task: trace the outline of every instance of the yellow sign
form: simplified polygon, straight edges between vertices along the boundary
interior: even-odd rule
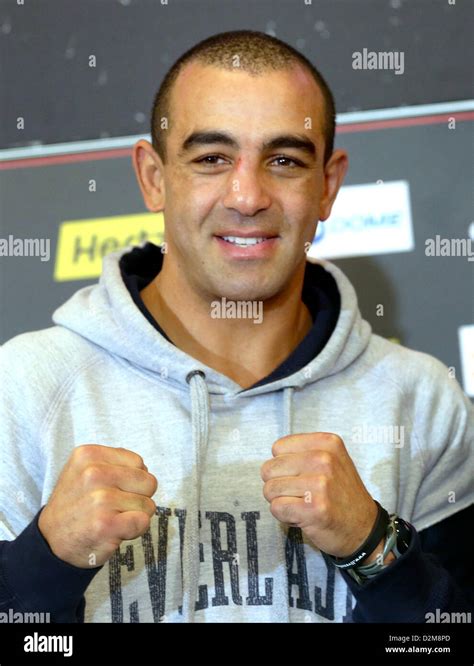
[[[149,240],[158,246],[164,241],[164,217],[162,213],[143,213],[139,214],[114,216],[102,218],[75,220],[68,220],[60,225],[57,247],[54,280],[59,281],[79,280],[95,278],[100,276],[102,269],[102,259],[106,254],[124,247],[141,244]]]

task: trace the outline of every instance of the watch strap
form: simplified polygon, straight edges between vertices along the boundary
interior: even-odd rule
[[[366,565],[360,564],[349,569],[347,569],[347,573],[358,583],[362,585],[369,580],[375,577],[385,569],[390,566],[391,563],[384,564],[384,560],[391,551],[396,559],[402,556],[408,549],[411,541],[412,532],[411,525],[399,517],[395,514],[391,514],[384,545],[383,552],[372,562]]]

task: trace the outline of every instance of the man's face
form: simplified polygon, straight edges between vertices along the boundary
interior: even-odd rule
[[[166,137],[167,161],[162,170],[163,209],[165,218],[166,262],[173,262],[175,270],[185,274],[189,284],[205,299],[226,297],[233,300],[266,300],[282,292],[305,261],[305,243],[312,243],[318,220],[328,216],[327,185],[323,165],[324,141],[322,130],[323,98],[315,82],[303,68],[297,67],[287,71],[269,72],[257,77],[238,70],[230,71],[191,62],[179,75],[172,92],[170,115],[171,127]]]

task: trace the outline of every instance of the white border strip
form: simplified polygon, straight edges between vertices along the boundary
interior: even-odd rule
[[[130,136],[90,140],[44,145],[36,145],[18,148],[0,150],[0,161],[42,157],[67,154],[107,150],[111,150],[119,148],[129,148],[137,141],[142,138],[150,140],[150,135],[136,135]]]
[[[131,147],[140,139],[152,140],[149,134],[142,134],[122,137],[98,139],[47,145],[36,145],[18,148],[0,150],[0,161],[5,161],[77,153],[108,150]],[[433,104],[408,106],[352,112],[337,114],[336,120],[338,125],[342,125],[382,120],[413,117],[474,110],[474,99]]]
[[[407,106],[383,109],[378,109],[365,111],[344,113],[337,115],[337,123],[341,125],[352,123],[413,117],[474,110],[474,99],[460,101],[421,105]]]

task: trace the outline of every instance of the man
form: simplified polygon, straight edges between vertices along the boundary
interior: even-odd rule
[[[213,36],[186,52],[168,73],[155,100],[152,121],[153,145],[141,140],[134,147],[133,162],[147,209],[165,214],[165,243],[161,249],[151,244],[107,256],[99,285],[82,289],[54,313],[55,327],[18,336],[2,346],[0,557],[0,607],[49,612],[56,621],[169,622],[225,622],[428,621],[430,612],[471,612],[466,589],[470,572],[462,546],[473,501],[468,463],[474,434],[473,406],[441,361],[394,344],[374,335],[360,314],[354,289],[343,273],[330,262],[306,260],[318,221],[326,221],[347,169],[347,153],[333,149],[334,101],[323,79],[303,56],[275,38],[248,30]],[[388,429],[402,435],[386,438]]]

